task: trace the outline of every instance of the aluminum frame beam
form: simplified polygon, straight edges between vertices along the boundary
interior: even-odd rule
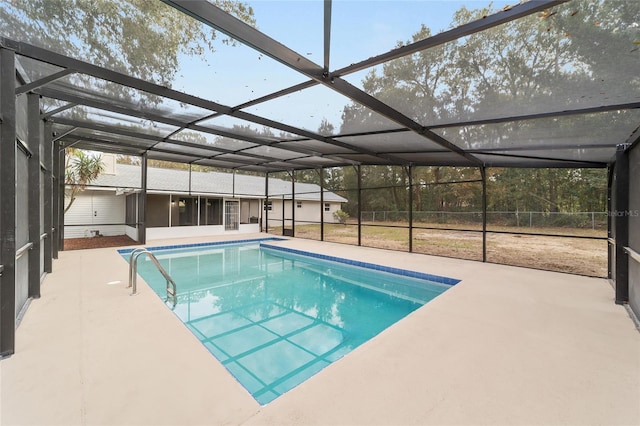
[[[270,146],[276,143],[287,142],[280,140],[266,140],[260,138],[202,126],[167,117],[149,112],[145,112],[112,104],[107,102],[95,100],[49,88],[41,88],[34,91],[45,97],[65,101],[75,105],[81,105],[125,115],[158,122],[178,127],[180,130],[188,129],[210,134],[241,140],[261,145]],[[305,136],[310,139],[319,140],[328,144],[342,147],[359,153],[377,156],[376,152],[324,137],[270,120],[262,118],[238,111],[234,116],[241,117],[251,116],[251,120],[255,119],[260,124],[297,134]],[[279,148],[311,156],[318,156],[315,152],[301,148]],[[193,121],[197,122],[206,118]],[[241,152],[241,149],[233,152]],[[50,119],[54,116],[50,115]]]
[[[324,46],[323,56],[324,72],[328,74],[330,67],[330,56],[331,34],[332,3],[332,0],[324,0],[324,21],[323,42]]]
[[[17,95],[23,94],[43,86],[51,82],[59,79],[76,72],[72,70],[66,69],[40,79],[18,87],[16,88],[15,93]]]
[[[315,133],[261,117],[221,104],[181,92],[124,74],[104,68],[62,55],[25,43],[12,40],[4,37],[0,37],[0,46],[6,46],[16,51],[19,55],[27,57],[101,79],[127,87],[139,90],[211,111],[211,112],[229,115],[240,119],[323,142],[340,146],[354,150],[358,150],[329,137],[322,136]],[[228,137],[243,139],[238,135],[232,134]],[[201,120],[211,116],[211,114],[194,121]],[[375,152],[365,152],[374,156]],[[179,127],[186,123],[181,121]]]
[[[521,18],[570,1],[571,0],[537,0],[523,3],[480,19],[430,37],[426,39],[392,50],[388,52],[334,71],[334,75],[341,76],[352,73],[395,59],[435,47],[454,40],[498,26],[516,19]]]
[[[199,21],[232,37],[273,59],[353,100],[378,113],[402,125],[460,155],[480,165],[481,161],[470,155],[440,136],[433,133],[403,114],[345,81],[328,73],[320,66],[271,38],[212,4],[203,0],[162,0],[162,1]],[[402,164],[408,164],[406,160],[373,153],[372,155]]]

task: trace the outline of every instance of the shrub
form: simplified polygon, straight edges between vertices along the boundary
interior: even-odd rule
[[[338,222],[342,224],[346,224],[346,220],[349,218],[349,214],[341,210],[338,210],[333,213],[333,215],[334,219]]]

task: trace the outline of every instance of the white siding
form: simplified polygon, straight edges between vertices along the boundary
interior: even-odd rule
[[[138,233],[138,229],[134,227],[126,226],[125,227],[125,234],[135,241],[138,241],[139,238]]]
[[[222,225],[200,226],[182,226],[174,227],[152,228],[147,228],[146,235],[148,240],[152,240],[174,238],[179,238],[209,236],[222,235],[237,234],[256,233],[260,231],[260,224],[240,224],[238,231],[225,231],[224,226]]]
[[[318,201],[314,201],[296,200],[295,215],[296,223],[303,224],[301,221],[320,223],[320,214],[323,214],[325,223],[335,223],[336,221],[333,216],[333,213],[341,208],[341,203],[337,202],[327,202],[330,206],[330,211],[324,211],[324,204],[322,207]],[[282,199],[269,199],[272,204],[272,209],[268,211],[269,221],[269,227],[278,227],[282,226]],[[291,200],[285,200],[285,222],[286,226],[291,226]],[[300,208],[296,207],[298,202],[302,203]]]
[[[112,191],[97,191],[87,190],[79,194],[69,211],[65,215],[65,238],[75,238],[92,237],[92,231],[99,230],[100,234],[106,236],[125,235],[125,196],[116,196]],[[113,225],[102,225],[104,224],[115,224]]]

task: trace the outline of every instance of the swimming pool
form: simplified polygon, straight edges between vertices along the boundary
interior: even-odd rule
[[[252,395],[260,404],[265,404],[301,383],[449,288],[459,280],[297,251],[272,244],[270,240],[249,241],[194,245],[187,247],[159,247],[150,249],[177,284],[177,301],[172,310],[191,331]],[[140,257],[137,271],[159,296],[165,297],[165,280],[149,260]],[[128,259],[128,250],[121,250],[121,254]]]

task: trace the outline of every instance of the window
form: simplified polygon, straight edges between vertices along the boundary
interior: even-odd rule
[[[172,215],[171,226],[197,226],[197,222],[198,208],[197,197],[174,197],[172,200]]]
[[[146,225],[148,228],[157,227],[169,227],[169,213],[171,208],[170,197],[169,195],[152,194],[148,194],[146,201]]]
[[[264,205],[264,210],[268,210],[271,211],[272,209],[272,201],[267,201]]]
[[[302,208],[302,203],[303,202],[299,201],[297,203],[297,208]]]
[[[136,227],[137,221],[137,194],[130,194],[126,196],[126,214],[125,221],[128,226],[132,227]]]
[[[324,203],[324,211],[329,211],[331,210],[330,205],[330,203]]]
[[[200,198],[200,225],[222,225],[222,199],[206,198]]]

